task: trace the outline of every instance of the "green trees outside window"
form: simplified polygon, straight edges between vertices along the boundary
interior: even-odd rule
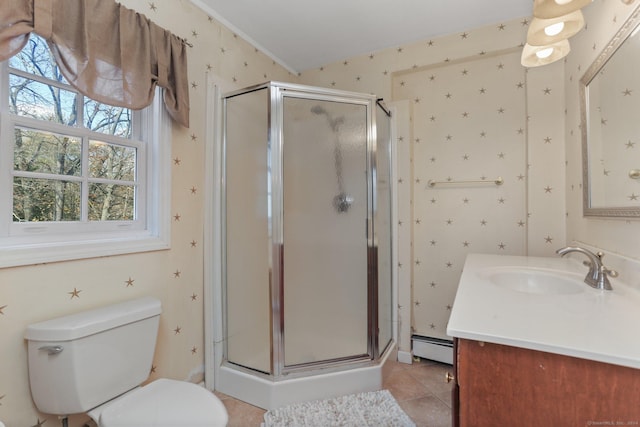
[[[33,34],[24,49],[8,61],[8,110],[12,118],[14,142],[13,147],[13,222],[108,221],[130,221],[136,219],[136,200],[138,189],[138,168],[142,143],[135,138],[136,116],[132,110],[106,105],[85,97],[74,89],[60,73],[57,65],[45,41]]]

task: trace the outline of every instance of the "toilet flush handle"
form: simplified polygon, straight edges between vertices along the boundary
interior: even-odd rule
[[[52,345],[50,346],[44,346],[39,348],[39,350],[46,351],[47,351],[48,355],[53,355],[58,354],[62,352],[64,348],[62,346],[58,345]]]

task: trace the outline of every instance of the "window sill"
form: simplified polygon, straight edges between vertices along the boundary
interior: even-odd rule
[[[0,268],[42,264],[54,262],[77,260],[154,251],[170,249],[170,240],[159,237],[146,235],[134,236],[130,235],[126,237],[68,242],[55,242],[44,244],[25,244],[7,245],[0,248]]]

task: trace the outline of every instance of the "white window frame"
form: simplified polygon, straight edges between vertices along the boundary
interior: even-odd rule
[[[43,222],[15,223],[12,217],[14,126],[18,126],[75,136],[87,135],[87,131],[67,126],[14,115],[8,109],[9,72],[8,61],[4,61],[0,66],[0,268],[7,267],[161,250],[170,248],[171,149],[170,145],[171,121],[163,105],[161,93],[158,88],[150,106],[138,112],[133,136],[142,142],[135,147],[138,151],[137,180],[139,186],[135,221],[65,222]],[[104,134],[95,133],[97,139],[118,144],[116,139]]]

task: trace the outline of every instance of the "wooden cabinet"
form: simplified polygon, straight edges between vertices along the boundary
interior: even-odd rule
[[[463,339],[456,339],[454,347],[455,354],[454,363],[455,382],[453,390],[453,425],[461,427],[532,426],[574,427],[585,426],[640,426],[640,370],[561,355]]]

